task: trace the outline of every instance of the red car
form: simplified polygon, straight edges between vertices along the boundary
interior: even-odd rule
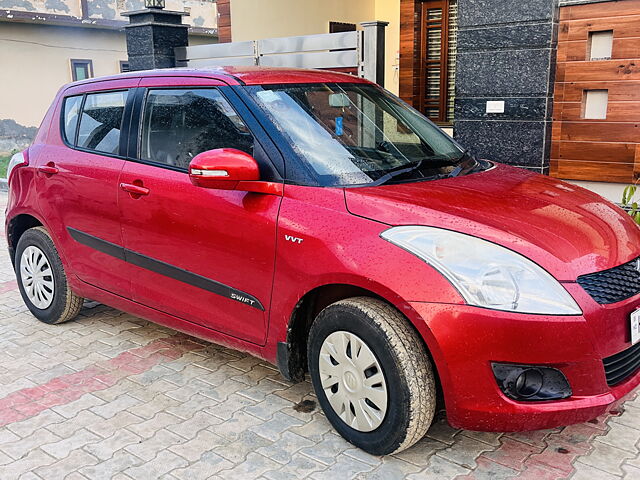
[[[160,70],[77,82],[62,88],[44,119],[33,145],[11,159],[6,231],[22,297],[35,318],[51,324],[73,319],[86,297],[201,338],[243,350],[277,364],[284,377],[299,382],[308,371],[327,418],[346,439],[370,453],[385,454],[408,448],[426,433],[439,400],[453,426],[475,430],[511,431],[547,428],[589,420],[602,414],[640,383],[640,229],[622,210],[584,189],[542,175],[475,158],[414,109],[374,84],[341,73],[248,67],[205,70]]]

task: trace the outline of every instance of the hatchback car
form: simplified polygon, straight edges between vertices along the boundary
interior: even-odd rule
[[[82,81],[61,88],[31,146],[11,159],[6,232],[22,298],[35,317],[50,325],[74,318],[86,297],[204,339],[244,350],[276,364],[286,379],[300,382],[308,371],[325,416],[345,439],[373,454],[395,453],[417,442],[428,429],[439,400],[453,426],[475,430],[511,431],[547,428],[593,419],[639,385],[640,228],[623,211],[587,190],[539,174],[475,158],[418,112],[373,83],[340,73],[283,69],[226,68],[204,70],[160,70]]]

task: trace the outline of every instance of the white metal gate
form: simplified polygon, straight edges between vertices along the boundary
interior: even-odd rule
[[[387,22],[365,22],[361,31],[278,38],[175,48],[177,66],[190,67],[237,66],[250,66],[255,65],[275,67],[335,69],[342,71],[347,71],[380,84],[384,84],[384,32]]]

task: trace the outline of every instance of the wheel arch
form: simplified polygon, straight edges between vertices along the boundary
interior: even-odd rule
[[[7,238],[10,257],[13,265],[15,266],[15,250],[20,238],[28,229],[40,226],[44,226],[42,222],[33,215],[23,213],[17,215],[10,220],[7,225]]]
[[[319,286],[307,292],[296,304],[291,314],[287,328],[286,341],[277,344],[277,365],[282,375],[289,381],[298,382],[303,380],[307,371],[307,340],[311,324],[321,310],[335,302],[354,297],[369,297],[385,302],[400,312],[406,321],[415,331],[422,342],[432,363],[437,388],[438,404],[443,405],[442,388],[437,364],[427,342],[419,329],[409,317],[395,304],[374,291],[355,285],[343,283],[336,283]]]

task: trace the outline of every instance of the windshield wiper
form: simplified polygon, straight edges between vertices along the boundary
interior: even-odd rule
[[[433,167],[455,167],[451,172],[444,174],[437,174],[425,176],[422,178],[431,180],[454,177],[458,176],[463,170],[472,170],[477,164],[475,157],[470,154],[469,150],[465,150],[460,156],[454,159],[444,156],[440,156],[426,157],[413,164],[407,165],[400,165],[390,169],[381,177],[373,183],[374,186],[381,185],[389,182],[393,178],[419,170],[425,161],[436,162],[441,161]],[[466,158],[473,161],[472,165],[464,167],[462,165]]]

